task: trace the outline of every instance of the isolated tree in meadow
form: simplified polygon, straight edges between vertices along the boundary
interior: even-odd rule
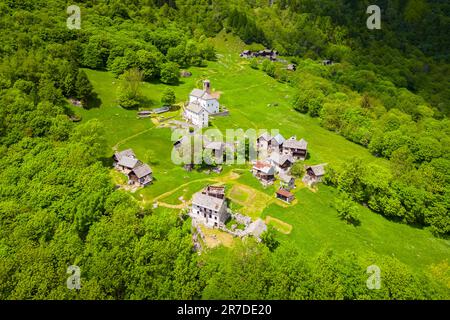
[[[119,88],[118,100],[120,105],[125,108],[134,108],[138,106],[140,102],[139,103],[140,94],[139,90],[143,79],[143,72],[137,68],[133,68],[128,70],[121,76],[122,82]]]
[[[78,73],[76,83],[77,98],[81,100],[83,104],[87,102],[88,98],[92,95],[93,89],[93,87],[88,78],[86,74],[82,69]]]
[[[163,93],[161,100],[162,104],[166,106],[171,106],[176,102],[176,98],[174,90],[170,88],[166,88]]]
[[[138,96],[140,87],[143,80],[143,72],[137,68],[133,68],[126,71],[123,76],[123,79],[126,85],[126,86],[130,92],[132,97],[136,97]]]

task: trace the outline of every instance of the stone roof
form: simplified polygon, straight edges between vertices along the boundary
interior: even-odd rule
[[[196,103],[189,103],[187,107],[186,108],[187,110],[192,112],[196,114],[198,114],[202,112],[202,111],[206,111],[200,104]]]
[[[283,171],[282,170],[279,174],[279,176],[280,180],[286,183],[290,183],[292,179],[295,179],[292,176],[287,174]]]
[[[205,100],[214,100],[215,98],[210,94],[206,92],[205,92],[203,96],[201,98]]]
[[[272,175],[276,172],[275,171],[274,167],[270,164],[266,162],[261,161],[257,161],[254,166],[253,168],[264,173],[268,175]]]
[[[190,138],[188,136],[184,135],[183,137],[173,143],[174,147],[178,149],[179,148],[183,145],[188,142],[190,142]]]
[[[290,138],[284,142],[283,147],[293,149],[297,149],[306,150],[307,148],[308,143],[303,139],[302,139],[299,141],[298,141],[294,138]]]
[[[221,208],[225,201],[224,199],[221,199],[198,192],[198,193],[194,194],[193,197],[192,202],[193,204],[198,206],[216,211],[217,211]]]
[[[203,90],[199,89],[196,88],[195,90],[194,88],[190,94],[192,96],[199,98],[201,98],[205,92]]]
[[[313,172],[315,176],[323,176],[325,173],[325,168],[326,164],[318,164],[320,165],[311,166],[307,166],[306,169],[311,169]]]
[[[258,137],[257,139],[260,140],[260,139],[264,139],[265,141],[269,141],[271,140],[271,136],[266,132],[265,132],[259,136]]]
[[[195,97],[199,99],[208,100],[212,100],[216,99],[213,95],[203,90],[199,89],[195,88],[197,89],[192,90],[191,94],[189,95]]]
[[[275,136],[271,138],[273,139],[280,145],[284,143],[285,142],[285,138],[280,134],[278,134]]]
[[[281,154],[277,152],[273,152],[270,156],[270,160],[275,164],[277,165],[281,165],[285,164],[288,160],[290,163],[294,163],[292,156],[288,155]]]
[[[118,162],[118,165],[125,167],[129,169],[134,169],[140,162],[138,159],[126,156],[122,156]]]
[[[216,141],[212,141],[214,142],[210,142],[205,145],[205,149],[218,150],[223,150],[224,148],[224,143],[222,142]]]
[[[136,158],[136,157],[133,150],[131,149],[127,149],[119,152],[115,152],[115,157],[118,162],[122,157]]]
[[[133,169],[134,174],[139,178],[142,178],[151,174],[152,174],[152,169],[146,164],[142,164],[137,167]]]

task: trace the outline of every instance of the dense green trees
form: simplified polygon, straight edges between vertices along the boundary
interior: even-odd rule
[[[443,159],[437,162],[445,165],[431,175],[430,164],[423,165],[417,170],[410,161],[408,166],[408,158],[404,159],[406,155],[397,153],[393,166],[400,167],[403,171],[395,170],[394,174],[377,166],[366,166],[360,159],[355,159],[344,166],[340,166],[336,168],[330,167],[327,182],[334,185],[340,190],[347,193],[355,200],[361,203],[367,204],[370,209],[392,219],[415,225],[428,225],[436,235],[447,236],[450,230],[448,207],[447,208],[448,193],[447,189],[448,179],[444,177],[444,171],[448,176],[448,161]]]
[[[238,246],[227,252],[226,262],[223,258],[223,252],[215,252],[205,257],[202,263],[201,279],[206,285],[203,292],[202,297],[208,299],[335,299],[413,299],[417,297],[424,299],[435,298],[445,294],[445,289],[438,280],[430,275],[420,275],[414,274],[396,259],[391,257],[380,257],[369,256],[362,258],[348,252],[338,255],[330,251],[321,252],[315,259],[309,259],[300,254],[295,246],[286,244],[280,246],[271,254],[268,249],[249,240],[243,245]],[[367,268],[375,262],[380,269],[381,286],[380,290],[370,290],[367,286],[368,277]]]
[[[164,63],[161,67],[161,82],[168,84],[177,84],[179,79],[180,71],[178,65],[172,62]]]
[[[0,3],[2,26],[0,33],[0,200],[0,299],[233,299],[423,299],[448,298],[448,265],[433,266],[431,273],[413,271],[392,257],[367,255],[363,257],[326,251],[315,257],[304,257],[295,246],[277,240],[272,229],[264,235],[262,243],[249,239],[230,250],[219,248],[198,255],[192,248],[190,221],[170,210],[159,209],[154,211],[143,208],[127,193],[115,189],[101,157],[105,148],[101,126],[95,120],[75,125],[66,114],[65,98],[77,98],[86,103],[92,95],[92,86],[81,67],[111,71],[123,81],[119,99],[125,107],[135,107],[139,102],[140,81],[158,81],[177,84],[179,67],[204,66],[206,60],[215,60],[215,50],[205,37],[213,36],[224,28],[239,35],[248,43],[258,41],[285,54],[314,58],[331,58],[342,63],[325,68],[313,60],[298,59],[298,72],[286,78],[300,89],[292,102],[298,111],[319,117],[323,126],[369,148],[373,154],[389,158],[391,170],[368,166],[357,160],[335,168],[330,165],[327,181],[351,197],[335,205],[348,218],[356,201],[391,219],[428,227],[438,235],[447,236],[450,231],[449,200],[449,122],[445,116],[450,98],[447,86],[448,37],[441,35],[448,24],[446,5],[433,1],[408,1],[404,7],[396,0],[386,11],[391,21],[385,36],[368,36],[351,26],[354,22],[353,8],[345,1],[289,0],[276,1],[272,9],[263,1],[152,1],[144,4],[129,0],[104,2],[84,1],[82,30],[69,30],[64,26],[66,1],[9,1]],[[381,290],[367,290],[367,266],[376,263],[381,268]],[[71,291],[65,287],[70,264],[81,267],[81,291]],[[265,63],[265,72],[280,79],[281,75],[274,64]],[[162,104],[174,104],[175,98],[172,91],[166,90]],[[365,8],[357,3],[358,13],[363,25]]]

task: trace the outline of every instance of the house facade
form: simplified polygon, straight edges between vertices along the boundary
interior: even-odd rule
[[[288,174],[283,172],[282,171],[279,175],[280,183],[281,187],[286,190],[289,191],[290,191],[296,187],[295,184],[295,178]]]
[[[209,142],[205,144],[204,149],[209,151],[214,161],[219,164],[223,163],[224,159],[225,151],[225,143],[216,141],[212,141],[214,142]]]
[[[227,220],[229,216],[227,209],[226,200],[200,192],[193,195],[192,202],[192,207],[190,212],[190,216],[198,221],[202,223],[206,226],[211,228],[224,227]]]
[[[285,142],[285,138],[280,134],[278,134],[276,135],[270,139],[268,146],[269,148],[269,152],[280,152],[282,149],[283,143]]]
[[[307,147],[308,143],[303,139],[299,140],[300,141],[296,140],[296,137],[291,137],[291,138],[285,141],[284,142],[282,148],[284,154],[292,156],[295,160],[305,160],[307,156]]]
[[[199,104],[195,103],[189,103],[185,110],[184,114],[184,118],[189,121],[195,126],[199,128],[203,128],[208,127],[209,123],[209,113],[202,107]]]
[[[142,163],[137,159],[132,149],[128,149],[119,152],[115,152],[113,156],[114,164],[114,166],[117,170],[127,174],[133,170],[136,167]]]
[[[277,152],[273,152],[268,159],[270,162],[275,168],[277,173],[283,172],[287,172],[292,166],[294,162],[294,161],[293,157],[288,154],[285,154]]]
[[[255,177],[265,186],[271,185],[274,183],[275,179],[275,169],[270,163],[261,161],[257,161],[254,165],[252,169],[252,172]]]
[[[258,137],[257,138],[257,147],[258,151],[267,150],[269,145],[269,141],[271,140],[271,136],[266,132],[265,132]]]
[[[128,176],[129,177],[129,181],[136,185],[141,186],[146,186],[152,183],[153,179],[152,174],[152,169],[146,164],[142,164],[132,169]]]
[[[277,190],[276,195],[277,199],[279,199],[283,201],[288,203],[292,203],[292,202],[295,198],[295,196],[290,192],[282,188],[281,188]]]
[[[302,180],[306,185],[311,186],[320,182],[322,182],[322,180],[325,174],[325,168],[326,164],[321,164],[319,165],[311,166],[307,166],[305,167],[306,171],[306,173]]]

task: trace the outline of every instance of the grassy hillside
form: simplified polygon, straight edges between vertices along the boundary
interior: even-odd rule
[[[355,157],[363,158],[366,163],[386,167],[387,160],[374,157],[365,149],[319,126],[318,120],[294,111],[288,105],[294,90],[287,85],[276,81],[260,71],[251,69],[246,61],[239,58],[238,54],[243,44],[231,37],[222,35],[214,40],[218,53],[218,60],[203,68],[194,67],[188,70],[194,74],[191,78],[184,78],[179,86],[173,87],[179,103],[187,99],[188,93],[203,79],[210,78],[214,90],[222,92],[221,103],[230,110],[230,117],[213,119],[213,126],[222,130],[229,128],[279,129],[286,138],[292,135],[305,138],[309,143],[310,158],[307,163],[326,162],[330,164],[343,163]],[[278,232],[278,238],[282,241],[294,243],[300,250],[308,255],[313,255],[326,248],[331,248],[339,252],[350,250],[361,256],[368,256],[373,253],[395,257],[419,271],[450,258],[450,241],[435,238],[427,231],[389,221],[361,206],[359,210],[361,215],[361,227],[350,226],[338,219],[333,203],[337,193],[335,189],[321,185],[317,193],[303,187],[296,191],[298,203],[286,207],[273,200],[253,206],[247,214],[257,217],[277,219],[289,230],[289,234]],[[203,186],[212,182],[228,184],[228,192],[232,188],[236,207],[244,208],[247,195],[239,196],[239,191],[246,190],[256,194],[261,191],[273,199],[274,187],[265,189],[245,170],[232,174],[232,167],[226,168],[221,175],[196,172],[188,173],[170,161],[171,146],[170,130],[158,128],[148,119],[137,120],[135,111],[128,111],[118,107],[116,102],[117,80],[108,72],[86,70],[100,101],[100,106],[87,110],[72,108],[85,119],[98,118],[104,127],[108,147],[104,156],[111,156],[113,146],[120,149],[133,148],[139,157],[150,163],[154,171],[155,183],[135,194],[136,198],[148,204],[158,201],[164,205],[183,207],[180,196],[186,200]],[[144,83],[142,93],[151,102],[147,107],[158,107],[163,89],[167,86],[157,83]],[[279,105],[275,107],[268,107],[274,103]]]

